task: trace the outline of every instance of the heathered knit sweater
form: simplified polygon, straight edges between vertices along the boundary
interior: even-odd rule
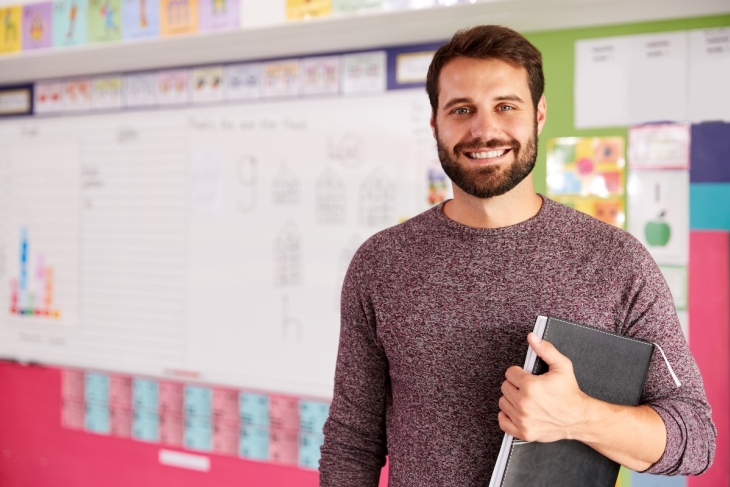
[[[698,370],[680,329],[670,292],[657,266],[641,244],[625,232],[545,198],[538,215],[514,226],[492,229],[474,229],[446,218],[441,204],[400,225],[379,233],[363,244],[352,261],[342,291],[342,320],[333,399],[320,462],[321,487],[376,487],[386,453],[390,461],[390,487],[464,487],[488,485],[503,435],[497,423],[499,390],[507,367],[523,364],[527,348],[526,337],[538,315],[559,317],[659,343],[683,385],[676,387],[658,351],[654,354],[640,401],[654,408],[666,423],[667,445],[663,456],[647,472],[658,474],[699,474],[708,468],[714,456],[716,432]]]

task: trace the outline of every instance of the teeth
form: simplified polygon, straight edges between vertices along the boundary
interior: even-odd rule
[[[494,150],[496,151],[476,152],[470,153],[470,157],[474,159],[481,159],[498,157],[504,154],[507,150]]]

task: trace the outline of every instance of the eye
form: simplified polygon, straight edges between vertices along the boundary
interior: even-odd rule
[[[471,111],[467,108],[463,107],[459,107],[459,108],[454,109],[453,113],[459,115],[465,115],[469,113]]]
[[[515,107],[511,105],[499,105],[498,108],[499,111],[510,111],[515,110]]]

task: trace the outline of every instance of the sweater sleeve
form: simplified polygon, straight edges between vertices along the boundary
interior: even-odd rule
[[[378,485],[381,469],[385,462],[386,453],[385,414],[389,378],[387,358],[377,339],[374,313],[369,301],[362,290],[366,272],[362,268],[362,248],[351,264],[343,285],[341,305],[341,328],[336,368],[333,399],[328,418],[324,427],[324,443],[321,448],[320,473],[320,487],[374,487]]]
[[[638,256],[638,262],[634,260],[638,277],[634,281],[632,290],[627,297],[631,300],[627,312],[625,334],[652,341],[662,349],[681,383],[679,388],[674,382],[659,350],[655,349],[643,390],[641,402],[653,408],[663,420],[667,431],[667,441],[664,453],[656,463],[646,470],[647,473],[670,475],[698,475],[709,469],[714,457],[717,432],[711,416],[711,408],[707,401],[700,373],[681,330],[671,293],[660,271],[646,250],[637,242],[637,248],[632,249],[634,256]]]

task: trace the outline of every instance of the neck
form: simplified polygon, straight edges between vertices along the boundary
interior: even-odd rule
[[[445,215],[452,220],[467,226],[477,228],[500,228],[517,224],[536,216],[542,205],[542,198],[534,192],[532,180],[531,174],[506,194],[489,198],[479,198],[464,192],[452,183],[454,195],[454,199],[447,202],[443,209]]]

